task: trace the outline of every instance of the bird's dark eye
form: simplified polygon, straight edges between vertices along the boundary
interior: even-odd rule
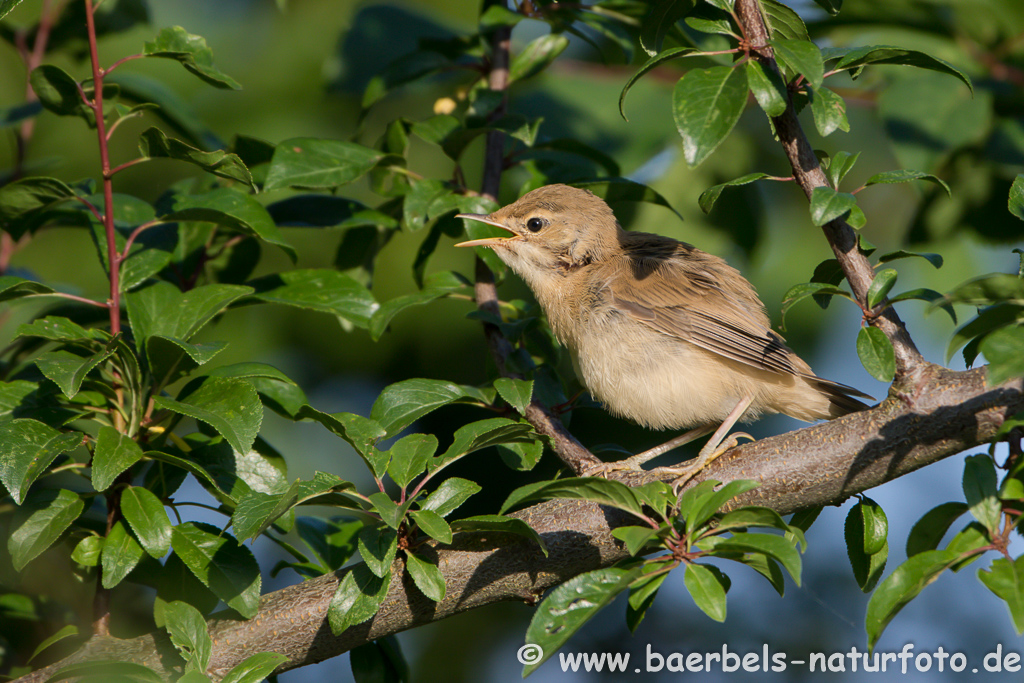
[[[537,232],[543,228],[545,223],[542,219],[537,217],[533,217],[528,220],[526,224],[528,229],[533,232]]]

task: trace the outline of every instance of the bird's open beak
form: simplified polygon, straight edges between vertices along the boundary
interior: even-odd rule
[[[516,233],[503,224],[492,219],[488,215],[478,214],[457,214],[455,218],[463,218],[477,221],[500,228],[513,234],[507,237],[503,236],[486,238],[457,243],[455,247],[468,247],[479,246],[490,247],[508,240],[517,237]]]

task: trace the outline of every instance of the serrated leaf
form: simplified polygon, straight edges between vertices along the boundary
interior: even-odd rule
[[[256,391],[251,384],[243,380],[230,378],[206,377],[196,388],[185,395],[180,395],[177,400],[161,396],[153,397],[156,407],[194,418],[208,424],[224,437],[237,452],[245,453],[250,450],[257,436],[263,417],[263,408]]]
[[[887,541],[888,525],[887,519],[881,507],[869,498],[864,498],[852,507],[846,518],[844,533],[848,552],[855,579],[863,592],[870,592],[880,579],[888,557],[888,545]]]
[[[998,495],[997,477],[994,464],[990,456],[982,454],[966,457],[962,484],[966,501],[973,516],[994,536],[999,533],[1002,510]]]
[[[482,490],[481,486],[475,482],[457,477],[451,477],[440,484],[437,489],[430,493],[420,506],[420,509],[433,511],[444,518],[464,503],[468,498]]]
[[[951,190],[947,183],[935,175],[919,171],[902,169],[880,173],[873,175],[865,182],[865,186],[869,186],[879,184],[894,184],[908,182],[914,180],[924,180],[935,183],[940,186],[946,191],[948,196],[952,196]]]
[[[642,507],[631,488],[617,481],[586,477],[536,482],[520,487],[510,494],[499,511],[503,514],[514,507],[521,506],[528,502],[535,502],[560,498],[590,501],[624,510],[638,516],[642,516]]]
[[[898,274],[894,269],[884,269],[877,272],[874,276],[867,293],[867,304],[869,308],[873,308],[883,302],[897,280]]]
[[[841,96],[829,89],[822,86],[814,89],[811,94],[811,108],[816,128],[821,136],[825,137],[838,130],[849,132],[849,123],[847,118],[845,102]]]
[[[358,537],[358,550],[365,564],[373,574],[379,577],[384,577],[388,575],[397,552],[397,535],[394,529],[367,526],[360,531]]]
[[[147,488],[136,486],[129,486],[122,492],[121,501],[122,513],[144,549],[152,557],[156,559],[164,558],[170,548],[172,527],[162,502]]]
[[[330,492],[334,492],[351,488],[352,484],[335,475],[317,471],[312,480],[297,480],[281,493],[270,494],[259,491],[251,491],[240,500],[232,515],[232,526],[239,540],[255,539],[290,509]]]
[[[741,115],[746,103],[747,87],[747,71],[724,66],[717,66],[706,69],[691,69],[677,82],[673,94],[673,113],[678,132],[682,138],[684,155],[688,164],[693,167],[704,161],[730,133]]]
[[[726,589],[722,573],[716,567],[695,563],[686,564],[684,582],[689,593],[699,608],[712,619],[719,622],[724,622],[726,615]]]
[[[413,553],[406,551],[406,568],[415,584],[426,597],[435,602],[439,602],[444,599],[446,591],[444,578],[438,567]]]
[[[221,680],[221,683],[259,683],[269,676],[276,668],[288,660],[287,656],[274,652],[262,652],[250,656],[229,670]]]
[[[620,94],[619,99],[619,110],[620,114],[624,120],[628,120],[624,111],[624,105],[627,93],[641,77],[655,68],[668,61],[697,54],[698,50],[688,47],[674,47],[665,50],[652,57],[628,80]]]
[[[193,221],[210,222],[236,230],[282,249],[294,263],[297,258],[295,250],[284,238],[270,214],[252,195],[229,188],[219,188],[207,193],[191,195],[179,195],[175,197],[169,213],[161,217],[161,221]]]
[[[187,666],[199,672],[205,671],[212,653],[213,641],[208,632],[206,620],[202,613],[190,604],[183,601],[172,601],[164,606],[164,622],[171,641],[188,664]]]
[[[1011,560],[1004,558],[999,558],[993,561],[988,570],[979,570],[978,575],[979,580],[997,596],[1006,602],[1016,632],[1019,636],[1024,630],[1024,556]]]
[[[761,553],[776,560],[789,572],[795,583],[799,586],[801,582],[801,572],[802,564],[800,555],[795,546],[793,541],[784,537],[766,533],[741,533],[720,541],[715,547],[714,551],[732,551]]]
[[[759,105],[769,117],[781,116],[785,111],[789,101],[789,97],[786,85],[779,73],[773,69],[769,69],[760,61],[752,59],[747,62],[746,66],[748,85]]]
[[[159,57],[173,59],[180,62],[184,68],[215,87],[239,90],[242,86],[236,81],[213,66],[213,54],[203,37],[187,33],[181,26],[175,26],[162,29],[153,41],[148,41],[144,44],[143,55],[149,57]]]
[[[488,534],[501,533],[508,533],[523,536],[536,542],[544,556],[548,556],[548,549],[542,537],[527,523],[521,519],[499,515],[481,515],[453,521],[451,525],[453,531],[459,533],[467,533],[476,532]]]
[[[640,566],[623,567],[613,566],[581,574],[558,586],[548,595],[536,610],[527,631],[526,643],[540,646],[542,656],[524,666],[523,677],[527,676],[557,651],[572,635],[633,582],[642,572]]]
[[[28,177],[9,183],[0,188],[0,226],[16,239],[20,239],[25,233],[40,226],[30,218],[37,216],[49,207],[75,196],[75,191],[64,182],[55,178],[43,177]],[[13,282],[5,279],[15,276],[3,276],[6,282]]]
[[[648,543],[658,536],[661,529],[642,526],[626,526],[622,527],[618,527],[612,530],[612,536],[623,542],[631,556],[635,556],[646,547]]]
[[[36,365],[41,373],[56,384],[67,398],[72,399],[78,392],[87,374],[98,366],[113,354],[116,347],[112,344],[89,356],[81,356],[64,349],[45,352],[36,357]]]
[[[794,73],[802,74],[813,87],[816,92],[821,89],[824,73],[822,55],[817,46],[809,40],[780,38],[771,40],[771,44],[775,52],[776,59],[783,63]]]
[[[210,152],[203,151],[177,139],[170,138],[156,127],[150,127],[141,134],[139,142],[139,150],[142,157],[151,158],[168,158],[186,162],[196,166],[214,175],[243,183],[249,187],[255,189],[255,185],[249,170],[237,155],[221,150]],[[220,190],[239,194],[230,189]]]
[[[907,65],[953,75],[967,85],[973,94],[973,84],[967,75],[947,62],[919,51],[887,46],[866,46],[858,48],[854,48],[844,54],[832,68],[836,70],[854,70],[869,64],[892,64]]]
[[[521,414],[525,414],[527,408],[530,404],[532,398],[533,388],[533,380],[520,380],[508,378],[500,378],[494,381],[494,385],[499,394],[506,401]]]
[[[46,469],[57,456],[75,448],[82,443],[82,434],[76,432],[62,433],[43,423],[28,418],[18,418],[0,424],[0,452],[4,453],[0,460],[0,480],[10,493],[16,504],[20,505],[25,501],[31,485]]]
[[[850,212],[851,216],[846,219],[852,223],[852,212],[859,211],[854,194],[840,192],[828,187],[821,186],[813,189],[810,204],[810,212],[813,225],[821,226],[830,221],[844,216]]]
[[[428,510],[414,510],[409,514],[418,528],[425,534],[431,538],[441,543],[448,544],[452,542],[453,535],[452,529],[444,519],[436,513]]]
[[[350,276],[333,270],[321,269],[297,269],[258,278],[247,283],[255,289],[252,298],[261,301],[286,305],[335,315],[361,328],[366,328],[371,317],[379,306],[368,289]]]
[[[275,150],[267,175],[264,187],[266,191],[288,187],[328,189],[351,183],[366,174],[384,157],[383,153],[355,143],[337,140],[310,138],[291,138],[280,143]]]
[[[118,585],[139,562],[146,553],[137,540],[129,533],[126,526],[119,520],[114,525],[106,537],[101,554],[102,582],[103,587],[109,589]]]
[[[750,480],[734,480],[723,485],[720,489],[700,498],[694,505],[680,506],[680,513],[686,521],[688,531],[694,531],[706,523],[720,508],[733,498],[745,492],[758,487],[758,482]]]
[[[67,490],[62,489],[58,491],[50,490],[35,493],[16,510],[10,525],[10,534],[7,540],[7,547],[14,569],[19,572],[32,560],[49,548],[78,517],[84,509],[84,502],[79,495]]]
[[[856,344],[858,355],[864,367],[873,377],[883,382],[891,382],[895,375],[895,353],[890,341],[882,331],[874,327],[862,327],[859,331]]]
[[[959,502],[946,502],[931,509],[916,522],[908,535],[906,546],[906,553],[909,558],[922,552],[937,549],[939,544],[951,525],[969,509],[965,503]]]
[[[761,6],[767,24],[773,37],[778,36],[793,40],[810,40],[806,26],[798,14],[791,8],[777,0],[761,0]]]
[[[389,437],[397,434],[421,417],[440,407],[459,400],[475,398],[465,387],[443,380],[419,379],[411,379],[392,384],[385,388],[374,402],[370,416],[382,426]]]
[[[979,349],[989,363],[986,379],[987,386],[994,386],[1013,378],[1024,375],[1024,326],[1015,325],[998,329],[985,336],[980,343]]]
[[[763,178],[768,178],[770,175],[760,172],[755,172],[730,181],[713,186],[704,191],[699,197],[698,202],[701,209],[705,214],[709,214],[722,192],[727,187],[740,186],[748,184]]]
[[[152,286],[133,292],[129,292],[125,297],[128,316],[137,344],[143,345],[148,337],[156,335],[187,341],[221,311],[237,299],[252,292],[252,288],[234,285],[214,284],[197,287],[184,293],[168,282],[158,282]],[[168,315],[168,311],[174,311],[176,315]]]
[[[873,648],[887,625],[903,607],[919,594],[923,589],[960,558],[960,553],[948,550],[933,550],[922,552],[910,558],[900,566],[876,588],[868,603],[866,619],[866,626],[869,647]]]
[[[382,304],[371,317],[369,324],[369,331],[373,339],[377,340],[383,335],[392,319],[399,313],[410,307],[426,304],[455,292],[468,288],[469,284],[463,277],[453,272],[433,273],[427,277],[422,290],[413,294],[397,297]]]
[[[387,452],[390,457],[390,462],[387,468],[388,473],[396,484],[403,489],[408,486],[413,479],[426,471],[428,463],[435,453],[439,443],[435,436],[428,434],[411,434],[397,441]]]
[[[230,535],[208,524],[197,522],[186,522],[173,528],[172,545],[175,552],[197,578],[230,607],[247,619],[255,616],[258,610],[261,581],[259,567],[251,552]]]
[[[353,626],[363,623],[378,613],[380,607],[387,595],[391,577],[390,571],[379,577],[375,575],[364,565],[356,565],[343,576],[332,598],[328,611],[328,621],[333,634],[338,635]]]

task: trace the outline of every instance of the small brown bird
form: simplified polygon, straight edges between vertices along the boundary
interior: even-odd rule
[[[531,287],[559,341],[569,350],[581,382],[611,413],[657,429],[692,429],[663,445],[608,466],[604,469],[635,469],[664,452],[717,430],[692,465],[661,469],[678,474],[677,487],[747,434],[726,435],[738,420],[751,421],[765,413],[781,413],[806,421],[838,417],[867,407],[851,396],[871,397],[851,387],[817,377],[774,331],[753,286],[725,261],[672,238],[623,230],[607,203],[589,191],[561,184],[538,188],[490,215],[459,214],[463,217],[506,229],[513,235],[463,242],[456,246],[482,246],[490,248]]]

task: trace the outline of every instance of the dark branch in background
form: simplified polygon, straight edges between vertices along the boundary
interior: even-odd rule
[[[586,571],[608,566],[627,556],[623,546],[610,535],[613,527],[637,522],[631,516],[582,501],[550,501],[516,513],[544,537],[550,553],[545,558],[533,543],[517,536],[458,534],[451,546],[433,546],[447,585],[447,597],[436,605],[422,595],[405,574],[401,559],[396,560],[388,595],[379,613],[370,621],[333,636],[325,616],[338,583],[349,568],[262,596],[259,614],[249,621],[223,616],[209,621],[214,644],[210,673],[222,673],[249,656],[269,649],[289,657],[280,672],[332,658],[364,643],[492,603],[533,600],[548,589]],[[838,504],[848,497],[946,457],[989,442],[1005,419],[1024,409],[1024,380],[1017,379],[996,387],[986,387],[984,368],[960,373],[929,366],[929,389],[913,407],[894,396],[876,408],[735,448],[712,463],[699,478],[756,480],[762,484],[734,502],[769,506],[783,514],[811,506]],[[159,650],[167,644],[152,634],[131,640],[95,639],[70,658],[17,680],[21,683],[42,683],[62,665],[100,656],[143,663],[167,674],[164,663],[181,658],[160,659]]]
[[[524,416],[537,431],[547,437],[554,451],[577,475],[601,461],[586,449],[543,404],[534,399],[528,407]],[[491,34],[491,59],[488,75],[488,85],[491,90],[505,93],[502,102],[490,116],[495,121],[506,113],[510,50],[510,28],[504,26]],[[487,133],[481,194],[497,202],[504,163],[505,134],[500,131],[491,131]],[[500,315],[496,288],[493,275],[483,260],[477,257],[475,261],[475,297],[477,305],[481,310],[496,316]],[[513,351],[511,345],[496,325],[485,322],[483,326],[488,346],[499,373],[504,377],[519,377],[507,369],[507,360]]]
[[[910,337],[902,320],[885,299],[868,316],[869,323],[883,331],[894,346],[896,365],[896,386],[913,395],[922,384],[923,374],[928,366]],[[826,177],[800,124],[790,97],[787,108],[781,116],[772,119],[777,134],[793,169],[795,179],[809,199],[815,187],[829,187]],[[858,302],[866,309],[867,293],[875,273],[869,261],[859,250],[857,233],[842,218],[831,221],[823,226],[823,230]],[[779,72],[773,51],[769,43],[769,34],[757,0],[736,0],[735,9],[744,35],[751,45],[754,57],[769,69]]]

